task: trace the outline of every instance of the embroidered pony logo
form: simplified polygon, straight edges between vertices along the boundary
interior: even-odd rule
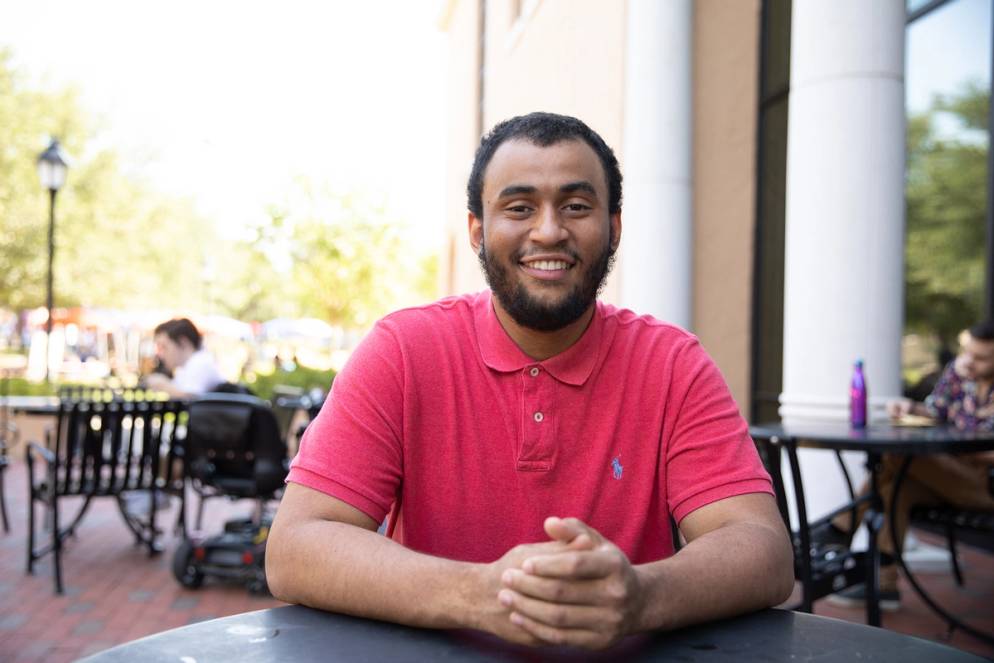
[[[612,461],[611,466],[614,479],[619,480],[622,478],[623,471],[623,467],[620,461],[620,456],[616,456]]]

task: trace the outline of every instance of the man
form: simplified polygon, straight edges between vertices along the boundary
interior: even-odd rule
[[[166,392],[173,398],[185,398],[199,395],[212,390],[225,381],[219,372],[211,355],[202,346],[202,336],[193,323],[187,318],[177,318],[162,323],[154,329],[154,340],[156,356],[167,370],[173,375],[172,379],[161,373],[153,373],[145,378],[145,384],[148,388]]]
[[[912,506],[946,503],[961,507],[994,510],[994,498],[988,488],[990,467],[994,464],[994,452],[981,452],[976,454],[920,456],[911,462],[897,498],[896,523],[885,522],[878,536],[881,553],[880,589],[881,609],[899,610],[898,572],[889,528],[893,526],[898,541],[904,541]],[[966,431],[994,431],[994,322],[984,322],[971,327],[963,338],[962,351],[944,370],[931,393],[922,404],[903,399],[887,405],[894,419],[910,414],[926,416]],[[884,455],[879,476],[879,487],[885,515],[889,516],[895,498],[894,489],[898,471],[904,460],[902,455]],[[853,532],[851,515],[843,513],[815,536],[821,544],[848,545]],[[831,602],[845,607],[865,603],[865,586],[857,585],[830,597]],[[862,521],[863,508],[856,515],[855,523]],[[864,485],[859,494],[865,495],[869,485]]]
[[[614,154],[598,135],[574,118],[536,112],[498,124],[479,146],[468,185],[468,232],[492,291],[397,312],[380,321],[338,376],[324,408],[305,434],[267,544],[267,578],[274,595],[289,602],[425,627],[480,629],[518,643],[605,647],[636,631],[680,626],[770,606],[785,600],[793,586],[790,544],[748,431],[718,371],[692,335],[664,323],[595,301],[621,237],[621,176]],[[688,544],[674,556],[668,521],[672,514]],[[378,523],[389,513],[386,537],[375,534]]]

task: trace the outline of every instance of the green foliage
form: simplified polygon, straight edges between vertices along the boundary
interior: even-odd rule
[[[907,290],[906,328],[909,333],[922,333],[935,336],[941,345],[953,347],[956,334],[980,318],[983,312],[987,145],[977,130],[986,130],[989,97],[985,88],[972,83],[964,87],[962,93],[953,97],[936,98],[929,113],[909,118],[908,132],[906,280]],[[959,128],[952,138],[939,130],[943,122],[947,127],[952,120]]]
[[[299,388],[305,393],[317,387],[327,394],[336,374],[335,370],[323,370],[313,369],[298,365],[293,371],[285,371],[278,368],[273,373],[257,373],[246,383],[256,396],[268,400],[272,399],[276,387],[281,386]]]
[[[35,382],[19,377],[6,378],[6,383],[4,386],[7,395],[16,396],[52,396],[57,395],[58,386],[54,383],[46,382]]]
[[[10,64],[10,54],[0,49],[0,306],[16,309],[45,305],[49,197],[37,181],[36,160],[50,136],[56,136],[72,159],[66,183],[56,198],[55,305],[62,306],[82,305],[114,308],[166,306],[202,309],[204,287],[200,279],[205,252],[215,243],[211,225],[196,215],[188,202],[165,197],[125,177],[113,151],[92,149],[98,135],[93,122],[82,109],[75,90],[44,92],[27,89]]]
[[[335,193],[313,187],[310,183],[301,181],[289,202],[269,210],[271,221],[264,235],[261,231],[255,250],[265,253],[275,262],[289,257],[289,262],[282,265],[282,292],[296,303],[296,310],[284,314],[318,318],[348,328],[365,328],[392,309],[432,299],[436,290],[437,257],[416,251],[409,231],[404,224],[388,215],[384,208],[359,195]]]

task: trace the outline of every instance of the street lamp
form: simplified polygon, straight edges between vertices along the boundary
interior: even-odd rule
[[[56,195],[65,182],[68,164],[65,156],[60,147],[57,139],[53,138],[47,149],[40,154],[37,161],[39,177],[43,187],[48,188],[50,195],[50,207],[48,235],[48,261],[46,303],[47,314],[46,325],[45,373],[45,381],[49,381],[49,367],[50,339],[52,331],[53,301],[53,273],[54,251],[55,211]]]

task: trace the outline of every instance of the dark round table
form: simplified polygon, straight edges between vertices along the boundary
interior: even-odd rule
[[[801,613],[773,609],[673,632],[635,636],[604,652],[546,648],[536,649],[514,646],[487,635],[469,631],[434,631],[329,613],[295,605],[253,612],[197,623],[126,643],[84,659],[87,663],[142,662],[192,663],[286,661],[461,661],[720,661],[736,663],[790,661],[846,662],[899,661],[903,663],[970,662],[985,659],[933,642],[877,628]]]

